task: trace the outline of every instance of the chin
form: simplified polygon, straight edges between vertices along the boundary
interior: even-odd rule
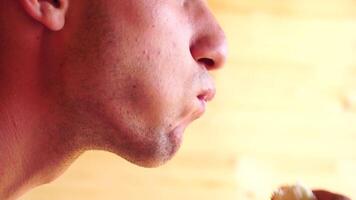
[[[156,161],[149,160],[149,161],[131,162],[132,163],[138,166],[145,168],[155,168],[159,167],[163,165],[167,162],[169,161],[167,160],[168,161],[164,160],[166,161],[160,161],[154,160]]]
[[[167,133],[163,134],[164,136],[159,139],[152,144],[141,145],[145,148],[139,148],[135,157],[129,161],[135,164],[143,167],[150,168],[158,167],[166,163],[172,159],[176,154],[180,148],[181,144],[183,140],[183,136],[185,128],[183,125],[174,129]]]
[[[153,168],[158,167],[166,163],[172,159],[179,149],[181,145],[183,138],[184,127],[179,127],[167,132],[153,132],[147,133],[142,137],[137,136],[140,134],[127,134],[123,137],[116,137],[118,138],[111,137],[105,141],[104,145],[100,145],[105,149],[100,149],[111,152],[136,165],[147,168]]]
[[[138,166],[149,168],[155,168],[165,164],[166,163],[171,160],[179,149],[181,143],[176,140],[168,143],[164,143],[152,144],[143,144],[135,146],[131,148],[127,148],[122,151],[118,151],[118,149],[112,151],[112,148],[110,151],[130,162]]]
[[[127,157],[120,155],[118,155],[122,157],[128,161],[138,166],[146,168],[155,168],[163,165],[172,159],[175,153],[171,154],[162,156],[152,156],[144,157],[141,155],[133,157],[132,156],[128,157]]]
[[[145,154],[147,155],[143,157],[140,155],[133,159],[129,161],[139,166],[147,168],[155,168],[161,166],[165,164],[173,158],[176,154],[179,149],[180,145],[180,142],[179,145],[175,145],[177,144],[167,147],[162,147],[158,150],[161,150],[159,151],[154,154],[150,155],[151,154]]]

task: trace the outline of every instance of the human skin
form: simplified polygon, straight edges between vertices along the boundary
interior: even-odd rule
[[[104,150],[112,152],[140,166],[149,167],[159,166],[172,158],[180,146],[184,130],[188,124],[202,115],[205,109],[205,104],[215,96],[215,87],[208,70],[218,69],[223,65],[226,55],[226,45],[224,33],[208,9],[206,3],[200,0],[181,1],[151,0],[74,0],[45,1],[41,0],[0,0],[0,86],[0,199],[14,199],[28,190],[38,185],[49,182],[59,175],[83,152],[90,149]]]
[[[51,181],[60,175],[84,151],[93,149],[110,151],[140,166],[151,167],[159,166],[169,160],[177,151],[181,143],[184,130],[188,124],[203,114],[206,102],[210,101],[215,95],[215,87],[209,71],[222,67],[226,57],[226,43],[224,34],[203,0],[92,0],[0,0],[0,171],[0,199],[4,200],[15,199],[32,188]]]

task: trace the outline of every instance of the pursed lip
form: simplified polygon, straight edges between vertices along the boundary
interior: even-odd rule
[[[212,100],[215,96],[216,92],[215,87],[210,87],[205,89],[202,89],[198,96],[197,94],[197,99],[199,103],[198,108],[197,108],[195,113],[194,114],[194,120],[200,117],[205,113],[207,105],[208,102]]]
[[[185,129],[190,123],[199,118],[205,113],[207,105],[207,103],[213,99],[215,95],[215,87],[211,87],[211,88],[201,90],[201,92],[197,96],[194,102],[194,107],[191,113],[184,118],[184,119],[180,121],[176,127],[176,128],[181,129]]]
[[[197,103],[196,108],[192,114],[191,117],[192,117],[191,121],[193,121],[199,118],[205,113],[208,102],[212,100],[214,98],[215,94],[215,89],[206,89],[208,90],[203,90],[203,92],[199,95],[197,97]]]
[[[192,110],[192,112],[180,121],[176,127],[187,127],[190,123],[199,118],[205,113],[206,109],[207,101],[203,99],[199,99],[198,97],[195,102],[194,110]]]
[[[210,87],[212,88],[203,89],[199,94],[197,97],[199,100],[205,100],[203,101],[208,102],[210,101],[215,97],[216,91],[215,87]]]
[[[206,111],[207,101],[204,99],[198,99],[199,104],[197,109],[196,110],[194,114],[193,120],[194,120],[201,117],[205,112]]]

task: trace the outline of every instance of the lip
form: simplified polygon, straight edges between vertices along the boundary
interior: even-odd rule
[[[202,90],[197,97],[200,101],[201,100],[205,101],[205,103],[210,101],[215,97],[216,91],[215,86],[211,86],[213,87],[207,88]]]
[[[170,136],[172,141],[175,145],[175,146],[179,146],[182,141],[183,136],[186,128],[190,123],[199,118],[205,113],[207,104],[207,101],[204,99],[197,98],[197,103],[195,111],[178,123],[178,125],[170,132]]]
[[[195,110],[178,123],[176,127],[178,129],[185,129],[190,123],[199,118],[205,113],[207,104],[207,101],[203,99],[199,99],[199,97],[196,102]]]
[[[200,117],[204,114],[206,110],[207,102],[205,99],[198,99],[200,104],[196,112],[195,120],[196,119]]]
[[[187,126],[193,121],[199,118],[205,113],[208,101],[208,99],[204,97],[198,96],[195,102],[195,109],[191,113],[178,123],[177,124],[176,129],[182,129],[182,126],[184,130],[186,126]]]

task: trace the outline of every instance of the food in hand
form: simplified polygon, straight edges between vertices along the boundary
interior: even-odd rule
[[[271,199],[272,200],[317,200],[317,198],[316,198],[311,190],[299,184],[295,184],[297,185],[285,186],[283,186],[276,190],[273,195]]]

